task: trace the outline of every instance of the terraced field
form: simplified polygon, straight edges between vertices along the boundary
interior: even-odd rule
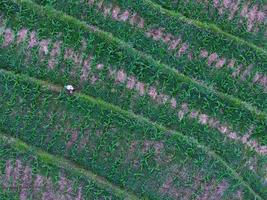
[[[119,199],[183,199],[215,200],[222,199],[267,199],[267,54],[265,2],[230,1],[173,1],[141,0],[137,1],[69,0],[1,0],[0,5],[0,167],[0,199],[40,199],[44,200]],[[65,86],[71,84],[75,90],[70,93]]]

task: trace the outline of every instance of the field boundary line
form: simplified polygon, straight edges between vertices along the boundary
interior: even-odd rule
[[[229,38],[230,38],[238,43],[247,45],[255,50],[264,54],[267,56],[267,51],[264,49],[256,45],[252,42],[249,42],[222,29],[218,27],[215,23],[211,23],[205,22],[187,17],[177,11],[175,11],[165,8],[159,4],[154,2],[150,0],[144,0],[144,2],[145,2],[152,7],[157,9],[164,13],[166,13],[174,17],[177,17],[182,21],[188,24],[194,25],[196,27],[202,29],[207,29],[213,31],[213,32],[221,34]]]
[[[62,156],[52,154],[45,151],[37,147],[28,144],[17,138],[11,136],[7,134],[0,131],[0,137],[6,140],[11,143],[12,147],[13,146],[21,152],[26,151],[33,151],[36,156],[42,161],[48,164],[56,165],[58,168],[62,167],[66,169],[71,169],[71,170],[79,173],[79,174],[89,178],[94,181],[97,186],[110,192],[116,196],[121,198],[125,198],[127,200],[139,200],[140,198],[131,193],[130,192],[115,185],[104,178],[92,172],[91,170],[85,169],[81,166],[77,164],[75,164],[67,159],[62,157]]]
[[[132,55],[137,55],[153,64],[153,65],[157,65],[159,69],[165,70],[165,71],[174,73],[179,79],[187,83],[196,85],[196,87],[200,87],[204,88],[206,93],[212,93],[234,105],[238,107],[243,107],[259,118],[267,120],[267,113],[258,109],[258,108],[233,96],[216,90],[212,87],[198,81],[183,74],[177,70],[164,64],[159,61],[154,59],[149,55],[137,50],[122,40],[121,40],[110,33],[102,30],[95,26],[89,25],[85,22],[80,20],[65,13],[57,10],[52,7],[48,6],[42,6],[30,0],[11,0],[19,5],[26,4],[30,7],[37,10],[45,15],[49,17],[55,18],[59,18],[63,21],[67,21],[72,23],[84,29],[95,33],[99,36],[112,43],[117,43],[119,47],[123,48],[124,50]]]
[[[237,180],[250,191],[253,195],[259,199],[262,199],[262,197],[254,191],[248,183],[230,166],[228,164],[222,157],[212,150],[206,146],[202,145],[198,140],[192,137],[184,135],[180,132],[169,129],[162,125],[155,122],[153,122],[146,118],[140,115],[138,115],[130,111],[125,110],[113,104],[107,102],[99,98],[95,98],[85,94],[78,92],[76,92],[72,95],[85,100],[100,107],[119,113],[129,118],[132,118],[136,120],[142,121],[155,127],[162,131],[167,133],[171,133],[172,135],[176,135],[182,138],[190,144],[190,143],[198,148],[202,149],[205,153],[209,155],[221,163],[225,168],[230,171],[236,180]],[[15,77],[24,79],[24,81],[29,81],[34,83],[42,87],[54,92],[61,93],[64,88],[63,86],[52,84],[51,82],[45,81],[25,75],[20,74],[10,71],[4,69],[0,69],[0,73],[4,73]]]

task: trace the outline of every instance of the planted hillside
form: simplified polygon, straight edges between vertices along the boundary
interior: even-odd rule
[[[67,18],[53,17],[54,11],[49,12],[50,22],[43,9],[42,11],[39,6],[35,6],[37,16],[33,16],[36,21],[35,29],[44,31],[40,33],[24,28],[18,28],[18,35],[3,52],[6,62],[5,68],[19,71],[46,80],[61,84],[72,83],[79,91],[117,105],[126,110],[130,110],[165,126],[169,129],[174,129],[195,138],[200,142],[208,146],[217,153],[233,168],[237,169],[256,155],[261,160],[266,154],[266,138],[264,134],[266,127],[266,119],[264,115],[260,115],[250,111],[237,102],[233,102],[226,98],[220,98],[185,77],[159,66],[152,64],[136,54],[130,53],[121,48],[117,43],[101,37],[92,30],[84,28],[78,33],[76,31],[77,23],[73,23],[74,18]],[[27,11],[27,18],[19,23],[12,17],[12,21],[21,25],[30,24],[25,21],[28,17],[28,9],[30,4],[26,3],[21,9],[19,14],[23,15],[23,8]],[[242,176],[254,185],[254,179],[250,180],[248,174],[252,172],[247,165],[246,169]],[[257,176],[256,181],[260,185],[264,184],[265,176]],[[52,31],[48,23],[52,23],[56,27],[55,20],[60,25]],[[65,32],[63,37],[57,29],[61,31],[68,27],[69,34]],[[24,32],[24,36],[20,42],[19,35]],[[18,49],[9,47],[14,44]],[[51,42],[53,37],[56,37],[55,41]],[[43,39],[41,34],[47,35]],[[17,17],[18,21],[23,17]],[[12,4],[15,8],[17,4]],[[50,40],[50,44],[45,45]]]
[[[257,107],[266,111],[266,101],[267,75],[266,77],[267,54],[265,50],[256,47],[240,40],[210,29],[192,22],[181,17],[165,11],[146,0],[138,1],[105,1],[99,0],[91,1],[44,1],[36,0],[37,3],[51,6],[75,17],[85,22],[90,25],[94,25],[104,30],[112,33],[114,37],[117,37],[125,41],[132,47],[149,55],[153,58],[173,68],[186,75],[210,86],[214,89],[234,96]]]
[[[267,193],[267,132],[266,53],[264,49],[242,39],[210,27],[167,10],[148,0],[134,1],[77,1],[5,0],[0,2],[0,129],[8,137],[0,135],[0,148],[0,154],[6,154],[0,166],[0,195],[7,199],[13,196],[19,200],[34,199],[179,199],[267,199]],[[36,198],[34,191],[35,186],[32,182],[39,174],[45,182]],[[7,152],[10,148],[17,152],[13,157]],[[40,166],[48,167],[51,171],[43,171]],[[28,168],[26,172],[22,171],[19,176],[20,168]],[[28,159],[30,154],[36,159]],[[25,177],[28,172],[30,178]]]
[[[170,115],[163,114],[168,110],[173,111],[179,115],[180,108],[184,107],[185,103],[190,109],[198,110],[205,114],[218,118],[223,123],[232,123],[241,132],[248,131],[253,124],[263,145],[265,140],[261,132],[264,128],[266,117],[265,113],[259,113],[241,102],[224,95],[217,95],[188,78],[173,71],[168,68],[146,59],[131,49],[127,49],[105,34],[86,27],[74,19],[67,16],[63,17],[52,10],[43,10],[39,7],[29,3],[25,3],[22,7],[16,4],[12,3],[14,14],[10,20],[7,19],[3,20],[5,24],[3,28],[4,32],[9,32],[12,36],[10,42],[6,41],[7,38],[2,37],[4,43],[1,49],[1,58],[3,62],[3,67],[9,69],[28,74],[41,79],[47,80],[64,85],[67,83],[73,83],[78,90],[91,95],[121,106],[123,108],[133,110],[148,117],[150,113],[157,117],[154,113],[158,112],[160,107],[163,120]],[[31,20],[28,16],[28,9],[32,9],[33,17]],[[174,119],[176,120],[184,117],[180,113],[180,117],[175,114]],[[19,7],[21,11],[17,14],[15,8]],[[67,27],[66,31],[62,34],[63,27]],[[81,30],[78,34],[76,31],[78,26]],[[12,9],[9,10],[10,19]],[[152,107],[156,107],[153,113]],[[26,28],[27,24],[32,26]]]
[[[103,180],[99,180],[98,176],[92,176],[80,169],[70,164],[62,159],[31,147],[17,139],[5,136],[1,132],[0,139],[0,145],[1,149],[0,158],[0,196],[1,200],[30,199],[71,199],[75,200],[90,199],[137,199],[129,195],[124,194],[123,192],[119,193],[107,184],[103,184]]]
[[[88,170],[101,176],[124,189],[134,192],[139,198],[160,199],[176,199],[185,196],[189,198],[219,197],[232,199],[242,197],[261,199],[266,195],[264,187],[256,177],[264,176],[264,168],[257,168],[259,175],[252,172],[247,174],[251,181],[254,177],[254,185],[250,185],[234,170],[230,167],[217,155],[212,151],[199,143],[194,139],[176,132],[170,131],[133,114],[91,97],[78,94],[72,96],[62,91],[62,87],[50,84],[23,76],[1,71],[1,99],[0,124],[3,132],[9,131],[9,135],[16,137],[31,145],[38,147],[54,155],[63,156]],[[259,158],[257,167],[264,165],[264,161]],[[245,166],[237,172],[246,171]]]
[[[250,42],[255,44],[262,48],[267,49],[267,41],[266,16],[267,4],[266,0],[254,0],[250,1],[244,0],[204,0],[196,1],[194,0],[186,1],[156,0],[148,1],[148,2],[152,3],[157,3],[165,8],[171,10],[172,15],[179,15],[181,14],[189,18],[201,21],[211,27],[215,25],[224,31],[239,37]]]

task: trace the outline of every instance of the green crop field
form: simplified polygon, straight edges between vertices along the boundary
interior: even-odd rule
[[[193,0],[181,1],[141,0],[135,1],[121,0],[0,0],[0,200],[108,200],[112,199],[181,200],[197,199],[202,200],[263,200],[267,199],[267,15],[267,1],[227,0]]]

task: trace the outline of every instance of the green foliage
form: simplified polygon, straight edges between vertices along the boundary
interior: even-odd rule
[[[124,113],[107,104],[94,99],[87,99],[74,95],[70,96],[65,93],[58,93],[46,89],[36,81],[7,73],[1,73],[1,84],[6,82],[6,87],[1,87],[1,103],[0,124],[3,131],[28,143],[55,155],[63,156],[116,184],[126,189],[134,192],[140,197],[147,197],[155,199],[163,198],[166,194],[159,190],[169,178],[178,173],[181,178],[173,180],[174,188],[180,191],[185,187],[192,192],[196,189],[194,196],[200,196],[206,181],[216,185],[225,180],[229,186],[227,189],[229,197],[239,190],[248,196],[255,195],[253,191],[230,167],[215,154],[207,148],[199,144],[193,139],[176,132],[169,131],[159,126],[140,118],[134,116],[128,112]],[[56,159],[52,156],[40,154],[43,161],[50,163]],[[261,193],[261,186],[254,182],[253,188]],[[195,176],[198,176],[204,185],[196,182]],[[250,174],[251,178],[256,175]],[[72,137],[77,133],[77,137]]]
[[[209,3],[202,3],[205,1],[182,1],[160,0],[153,0],[151,1],[159,4],[168,9],[172,12],[180,13],[192,19],[199,20],[206,23],[211,24],[210,26],[215,25],[221,29],[234,35],[244,39],[253,43],[265,49],[267,48],[266,33],[266,23],[261,24],[258,31],[247,31],[247,21],[239,15],[246,4],[247,4],[249,9],[251,9],[256,5],[258,6],[258,10],[264,11],[266,4],[266,0],[253,0],[248,2],[244,0],[239,2],[240,3],[237,7],[237,11],[234,16],[230,21],[229,17],[231,12],[231,8],[223,10],[223,14],[219,14],[219,10],[215,8],[212,0],[206,1]],[[223,1],[218,1],[221,5]],[[231,3],[234,2],[236,3],[237,1],[230,1]]]
[[[147,25],[144,29],[139,29],[129,24],[129,22],[119,22],[113,19],[109,16],[105,17],[96,5],[91,7],[86,1],[81,2],[75,1],[48,1],[35,1],[41,4],[51,6],[56,9],[62,11],[83,21],[91,25],[95,25],[103,30],[110,32],[115,36],[126,42],[131,46],[151,56],[162,63],[192,78],[202,81],[216,90],[230,95],[235,94],[234,96],[259,108],[265,110],[266,106],[266,94],[261,86],[253,85],[252,83],[253,77],[256,72],[266,73],[265,67],[267,63],[266,59],[267,55],[266,51],[257,50],[260,48],[254,48],[247,44],[239,41],[219,32],[215,33],[204,25],[194,25],[190,20],[186,20],[178,15],[161,10],[159,7],[147,0],[135,1],[124,1],[117,0],[112,2],[113,6],[118,5],[122,11],[127,10],[138,13],[144,18]],[[225,57],[229,59],[235,59],[237,63],[246,66],[252,64],[254,68],[251,75],[244,82],[239,78],[232,78],[233,69],[228,69],[225,65],[221,70],[213,66],[208,66],[206,60],[198,57],[202,49],[206,49],[211,53],[215,52],[221,57]],[[177,37],[181,36],[182,40],[189,43],[191,48],[191,52],[194,56],[193,60],[188,59],[186,54],[178,58],[175,51],[169,51],[167,45],[161,41],[154,41],[146,36],[146,31],[152,28],[160,28],[164,28],[164,32],[172,34]],[[110,5],[110,1],[104,1],[106,5]]]
[[[88,198],[136,198],[133,196],[127,197],[129,190],[140,198],[157,199],[176,199],[179,192],[182,196],[190,194],[191,198],[202,197],[207,189],[209,195],[217,195],[218,190],[208,190],[210,184],[215,188],[226,187],[222,194],[225,199],[235,199],[239,192],[248,199],[267,198],[266,183],[266,155],[262,155],[241,141],[253,126],[252,139],[262,145],[267,145],[266,129],[267,125],[266,96],[261,87],[251,84],[251,75],[247,81],[232,78],[230,69],[215,69],[202,60],[189,60],[185,57],[177,58],[164,43],[147,38],[144,30],[132,26],[128,23],[116,21],[99,13],[96,7],[80,1],[67,1],[35,0],[40,4],[53,7],[43,7],[28,0],[0,1],[0,45],[0,57],[1,63],[0,80],[0,130],[25,142],[13,142],[14,147],[22,159],[26,160],[37,152],[39,160],[33,160],[32,165],[53,165],[51,173],[59,173],[58,167],[63,166],[72,180],[75,176],[64,162],[59,161],[64,157],[74,163],[74,169],[82,174],[83,179],[88,176],[88,170],[107,179],[110,183],[90,175],[93,184],[82,181],[85,185],[89,183]],[[234,57],[239,63],[256,65],[252,73],[258,72],[266,73],[266,55],[262,49],[208,28],[199,26],[180,15],[165,10],[148,0],[136,1],[111,1],[125,10],[129,9],[139,13],[151,27],[165,27],[166,31],[176,35],[183,34],[183,38],[191,43],[197,56],[202,48],[223,56]],[[232,139],[197,119],[190,119],[188,113],[183,119],[179,119],[179,110],[186,103],[190,110],[198,111],[218,120],[221,124],[225,124],[238,134],[239,140]],[[15,40],[10,44],[4,47],[5,33],[1,32],[4,28],[11,29],[13,34],[26,28],[28,32],[27,40],[18,44]],[[29,34],[35,32],[38,41],[49,40],[47,54],[39,42],[34,48],[29,47]],[[135,88],[130,90],[127,81],[131,77],[145,85],[144,95]],[[162,99],[153,99],[148,91],[152,86],[156,88],[158,94],[168,95],[168,103],[161,103]],[[76,91],[71,95],[62,89],[68,84],[72,84]],[[54,58],[51,52],[60,41],[60,53]],[[36,146],[46,151],[27,152],[30,146]],[[15,157],[11,154],[7,153],[0,163]],[[0,188],[0,194],[6,199],[14,193],[2,192]],[[90,59],[90,70],[86,71],[85,60]],[[66,58],[67,49],[71,49],[73,58]],[[171,104],[170,98],[175,98],[177,102],[174,109]],[[11,148],[7,146],[0,147],[1,153]],[[51,68],[51,60],[56,63]],[[57,162],[57,168],[52,164]],[[126,76],[126,80],[119,80]],[[202,82],[212,87],[207,87]]]
[[[30,185],[28,185],[27,192],[27,199],[36,199],[41,198],[44,193],[48,193],[52,191],[45,187],[46,180],[51,179],[53,184],[53,193],[55,194],[60,190],[63,199],[63,193],[60,189],[60,177],[66,178],[71,186],[71,191],[67,194],[73,195],[72,198],[77,195],[80,186],[82,189],[82,199],[126,199],[124,198],[134,199],[130,195],[122,193],[115,192],[115,188],[101,184],[102,181],[96,177],[83,173],[82,169],[64,164],[55,156],[48,154],[29,146],[17,139],[11,138],[6,136],[1,133],[0,138],[0,150],[1,148],[0,157],[0,196],[1,200],[19,199],[25,179],[22,178],[25,174],[24,170],[27,165],[31,169],[32,175],[27,178],[32,181]],[[21,167],[19,173],[20,175],[15,176],[16,164],[19,160],[21,163]],[[6,165],[9,160],[11,163],[11,176],[7,175],[6,170]],[[42,181],[39,188],[36,187],[36,182],[37,176],[42,176]],[[45,157],[49,157],[50,161],[48,163]],[[2,187],[7,183],[7,188]],[[10,187],[15,184],[16,184],[16,187]],[[20,147],[23,147],[22,152]]]

